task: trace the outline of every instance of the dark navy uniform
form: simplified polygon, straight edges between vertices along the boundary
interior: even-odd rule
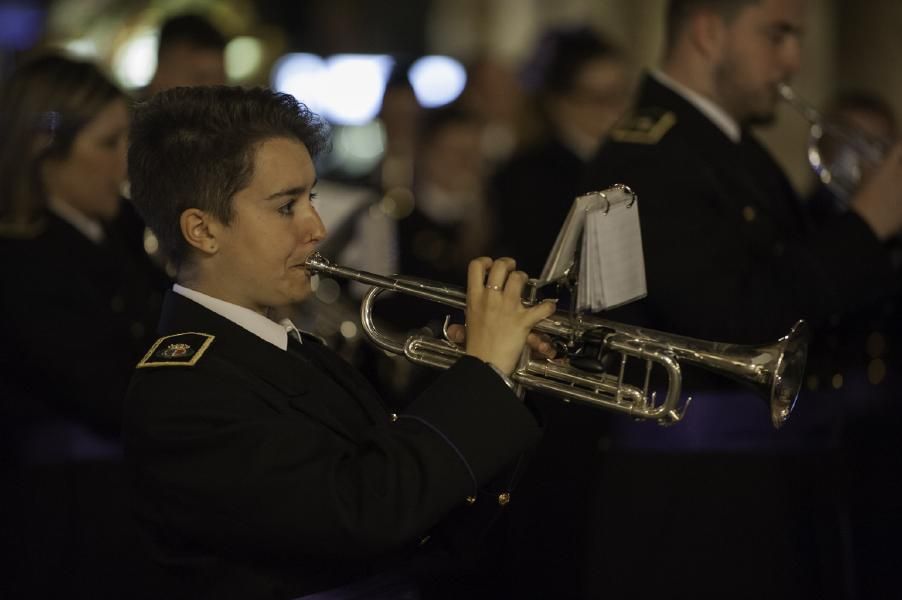
[[[18,232],[8,228],[0,232],[0,440],[4,476],[1,513],[10,523],[1,523],[3,551],[12,546],[11,592],[14,597],[20,584],[26,597],[47,597],[62,594],[96,597],[117,597],[125,593],[123,586],[134,577],[124,555],[134,546],[122,474],[119,436],[123,402],[133,367],[153,339],[162,295],[116,231],[108,230],[100,243],[92,242],[67,221],[48,213],[39,228]]]
[[[689,373],[683,389],[696,397],[683,423],[666,430],[617,418],[600,471],[596,475],[602,500],[594,522],[595,543],[588,566],[589,590],[617,597],[648,597],[661,593],[671,597],[842,597],[850,580],[843,557],[844,534],[835,460],[836,406],[802,397],[795,416],[781,432],[771,431],[764,404],[732,387],[720,388]],[[801,317],[819,327],[834,314],[872,305],[888,295],[894,283],[888,253],[869,228],[854,212],[839,215],[815,229],[806,221],[797,196],[779,167],[747,129],[737,144],[688,101],[653,78],[646,77],[634,110],[616,127],[591,167],[586,189],[600,189],[621,181],[638,193],[648,290],[647,298],[609,314],[611,318],[705,339],[742,343],[772,342]],[[654,578],[641,576],[651,568],[657,572]]]
[[[514,257],[517,261],[517,268],[525,271],[532,277],[539,277],[574,199],[582,192],[582,177],[587,163],[558,139],[551,138],[516,155],[499,169],[492,179],[491,200],[497,223],[504,223],[504,227],[498,230],[493,255]]]
[[[136,477],[138,509],[156,560],[167,571],[161,585],[169,595],[181,591],[192,597],[289,598],[362,580],[381,572],[398,572],[447,550],[448,531],[463,545],[462,532],[480,531],[510,499],[510,480],[492,483],[494,477],[538,440],[539,430],[535,419],[491,368],[473,357],[463,357],[400,415],[389,415],[371,387],[350,366],[311,337],[285,351],[189,299],[173,293],[165,299],[159,339],[138,366],[128,395],[125,426],[126,451]],[[454,511],[458,516],[441,528],[436,525]],[[411,578],[425,577],[416,568]]]

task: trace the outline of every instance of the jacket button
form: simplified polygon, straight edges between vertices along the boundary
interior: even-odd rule
[[[498,504],[501,506],[506,506],[510,501],[510,495],[508,492],[504,492],[498,495]]]
[[[393,423],[398,421],[398,415],[394,413],[389,414],[390,420]]]
[[[465,500],[468,505],[472,505],[475,504],[476,500],[476,497],[474,496],[467,496]]]
[[[745,221],[750,223],[754,221],[757,217],[757,213],[755,208],[751,206],[745,206],[742,210],[742,215]]]

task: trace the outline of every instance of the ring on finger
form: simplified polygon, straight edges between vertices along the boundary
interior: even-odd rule
[[[487,289],[497,291],[503,291],[503,288],[498,285],[488,284],[484,287]]]

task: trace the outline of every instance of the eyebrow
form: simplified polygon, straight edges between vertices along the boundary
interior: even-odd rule
[[[782,21],[781,22],[777,22],[770,25],[770,30],[781,34],[786,34],[800,36],[805,32],[802,26],[788,22]]]
[[[286,197],[295,197],[301,195],[307,191],[307,186],[298,186],[281,190],[280,190],[272,194],[265,198],[266,202]],[[318,180],[317,178],[310,187],[311,190],[316,187]]]

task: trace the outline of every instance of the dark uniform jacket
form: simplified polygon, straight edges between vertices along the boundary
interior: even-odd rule
[[[495,222],[505,226],[498,230],[493,256],[511,256],[517,260],[517,268],[525,271],[532,277],[539,277],[575,197],[582,193],[583,177],[586,163],[557,138],[551,138],[516,155],[499,169],[492,179],[490,202],[496,215]]]
[[[22,438],[34,429],[64,422],[74,423],[111,438],[118,438],[123,400],[134,365],[154,336],[162,295],[140,261],[127,246],[118,231],[108,230],[105,241],[96,245],[68,223],[53,214],[47,214],[44,228],[34,236],[0,237],[0,338],[0,376],[8,390],[0,401],[4,425],[14,426],[13,435]]]
[[[615,417],[597,483],[600,492],[586,580],[593,595],[617,597],[756,597],[819,598],[841,596],[849,582],[844,556],[836,465],[821,439],[830,435],[833,417],[819,413],[825,406],[804,397],[788,425],[776,433],[770,427],[765,406],[733,384],[711,389],[686,368],[683,394],[696,397],[683,422],[667,430]],[[648,297],[608,314],[611,318],[705,339],[749,344],[774,341],[801,318],[820,326],[834,314],[869,305],[890,293],[892,277],[888,254],[866,224],[854,213],[839,215],[817,228],[809,226],[795,192],[777,164],[749,131],[743,129],[741,143],[734,143],[711,121],[687,101],[652,78],[646,77],[635,108],[613,131],[589,170],[586,189],[599,189],[621,181],[638,194]],[[661,567],[657,578],[642,578],[636,554]]]
[[[68,222],[47,213],[41,229],[17,234],[7,228],[0,236],[0,476],[0,554],[8,558],[9,576],[3,576],[11,597],[120,597],[131,593],[132,565],[128,551],[135,546],[126,498],[119,440],[123,401],[134,366],[154,338],[162,295],[115,228],[106,228],[106,239],[95,245]]]
[[[433,542],[420,543],[451,510],[478,511],[481,505],[497,508],[508,500],[485,490],[491,478],[537,440],[539,431],[533,416],[484,362],[464,356],[400,416],[389,415],[368,383],[336,355],[310,337],[284,351],[188,299],[173,293],[166,297],[160,330],[163,336],[136,369],[127,400],[125,428],[126,451],[136,478],[138,512],[147,529],[155,558],[169,573],[170,594],[179,590],[204,597],[287,598],[344,584],[397,564],[393,559],[430,546]],[[475,506],[468,506],[467,498],[476,496]]]

